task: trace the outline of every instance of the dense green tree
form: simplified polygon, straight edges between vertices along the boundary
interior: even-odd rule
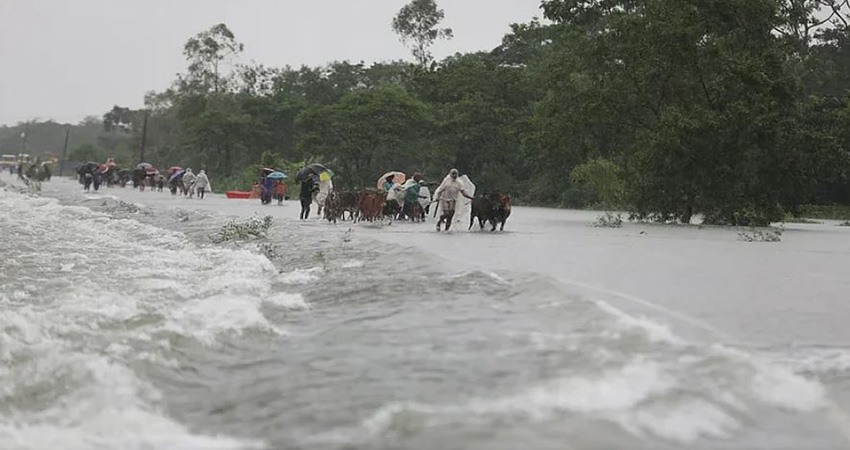
[[[92,144],[83,144],[70,151],[68,160],[74,162],[83,163],[91,161],[98,162],[106,162],[107,155],[105,151],[96,147]]]
[[[388,85],[374,89],[348,93],[338,104],[315,106],[307,109],[299,116],[300,146],[303,152],[317,157],[337,168],[339,184],[351,187],[370,187],[382,172],[395,168],[405,170],[421,170],[428,154],[420,139],[429,132],[430,120],[428,108],[400,87]]]
[[[813,181],[811,168],[819,154],[798,140],[801,91],[788,57],[789,51],[773,31],[783,23],[777,3],[770,0],[727,0],[710,3],[691,0],[597,1],[550,1],[543,4],[549,18],[563,24],[549,78],[552,88],[538,111],[543,130],[544,161],[561,159],[564,169],[594,157],[613,157],[624,168],[631,209],[638,218],[689,221],[693,213],[702,212],[709,221],[736,224],[761,224],[781,218],[785,209],[793,209],[810,194]]]

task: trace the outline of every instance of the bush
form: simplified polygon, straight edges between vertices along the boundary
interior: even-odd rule
[[[593,224],[594,227],[603,228],[620,228],[623,226],[623,222],[621,214],[614,214],[610,212],[607,212],[603,215],[598,217],[596,221]]]
[[[780,229],[775,229],[761,230],[753,228],[749,230],[739,232],[738,240],[746,242],[781,242],[782,230]]]
[[[616,208],[622,206],[625,195],[625,185],[621,175],[621,169],[615,162],[602,158],[598,158],[589,161],[574,168],[570,173],[570,180],[576,185],[589,189],[594,195],[602,207],[609,208]]]
[[[209,236],[213,243],[220,243],[236,241],[241,241],[263,237],[265,237],[269,228],[273,225],[273,220],[271,216],[266,216],[262,219],[255,217],[241,223],[233,220],[224,225],[218,232]]]

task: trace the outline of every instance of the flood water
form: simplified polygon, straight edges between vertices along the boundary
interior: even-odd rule
[[[617,230],[589,227],[597,213],[515,208],[505,233],[433,232],[433,223],[378,225],[331,224],[313,219],[299,223],[297,204],[261,206],[258,201],[230,200],[215,196],[203,201],[117,188],[85,194],[74,181],[54,180],[33,196],[7,184],[0,193],[0,449],[668,449],[850,449],[850,311],[847,266],[850,261],[850,230],[832,223],[789,226],[779,243],[740,242],[737,230],[633,224]],[[275,222],[265,239],[214,244],[211,239],[227,222],[271,215]]]

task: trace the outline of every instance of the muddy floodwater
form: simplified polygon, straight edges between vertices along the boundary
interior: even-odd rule
[[[378,225],[298,221],[299,204],[261,206],[259,200],[230,200],[214,195],[203,201],[118,187],[85,194],[75,181],[57,179],[44,184],[40,195],[27,194],[5,173],[0,179],[0,307],[0,449],[478,449],[847,449],[850,443],[850,229],[835,222],[786,225],[779,242],[744,242],[739,229],[627,223],[621,228],[590,227],[600,213],[515,207],[503,233],[469,232],[461,223],[450,233],[435,233],[434,223]],[[211,240],[229,221],[273,216],[266,238],[215,243]]]

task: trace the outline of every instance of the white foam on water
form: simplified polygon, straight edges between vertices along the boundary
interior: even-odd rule
[[[787,368],[798,374],[805,374],[820,377],[845,377],[850,376],[850,349],[841,347],[798,347],[789,349],[760,352],[765,358],[774,363]]]
[[[0,446],[4,449],[227,449],[262,448],[259,442],[195,434],[159,409],[160,393],[137,377],[128,364],[133,359],[175,368],[177,363],[150,351],[151,344],[167,351],[169,341],[160,335],[170,331],[212,346],[223,333],[241,333],[249,329],[284,334],[262,314],[263,299],[281,294],[272,291],[276,270],[266,258],[246,251],[194,246],[181,233],[171,232],[129,220],[116,220],[85,208],[64,206],[52,199],[30,197],[0,190],[0,226],[22,239],[0,243],[5,258],[0,258],[0,361]],[[133,353],[131,342],[147,342],[144,354]]]
[[[646,432],[665,439],[685,443],[692,443],[703,437],[717,439],[729,438],[734,431],[741,427],[740,421],[716,405],[703,400],[699,399],[677,405],[661,404],[640,410],[630,415],[625,415],[617,420],[621,425],[633,434],[640,435]]]
[[[576,376],[554,380],[531,388],[517,395],[494,401],[474,402],[470,405],[473,410],[521,413],[537,420],[549,419],[554,412],[593,413],[620,412],[630,410],[649,398],[661,395],[676,386],[675,380],[662,370],[658,364],[650,362],[634,362],[616,370],[610,370],[594,377]]]
[[[818,382],[797,374],[787,368],[752,353],[722,345],[717,344],[710,347],[710,351],[735,363],[749,366],[752,370],[752,374],[749,380],[750,391],[754,393],[759,400],[766,404],[785,410],[795,412],[812,412],[820,410],[828,406],[825,388]]]
[[[323,271],[323,269],[319,267],[315,267],[310,269],[295,269],[294,271],[281,273],[277,278],[277,281],[284,284],[295,285],[307,284],[318,280],[320,275]]]
[[[298,310],[309,309],[310,305],[301,294],[279,293],[278,294],[274,294],[264,300],[265,303],[286,309]]]
[[[353,268],[358,268],[363,267],[365,263],[363,261],[359,260],[350,260],[352,261],[347,261],[342,263],[340,267],[348,269]]]
[[[750,422],[758,420],[753,411],[765,408],[793,414],[816,413],[829,406],[823,385],[749,353],[719,345],[707,346],[694,345],[675,335],[668,326],[647,318],[632,317],[604,303],[597,304],[615,320],[605,322],[602,329],[586,333],[590,353],[608,349],[609,356],[595,360],[608,369],[598,371],[585,367],[570,369],[576,373],[517,389],[515,393],[494,398],[472,398],[463,403],[444,405],[431,405],[419,403],[391,403],[379,409],[363,423],[363,427],[372,435],[390,431],[405,414],[425,415],[427,422],[449,423],[496,415],[497,421],[520,417],[528,421],[557,423],[565,417],[575,416],[609,422],[638,437],[649,435],[672,442],[690,444],[705,439],[728,439]],[[619,327],[623,333],[639,330],[639,334],[624,335],[639,352],[635,357],[633,348],[624,352],[617,347],[624,340],[607,338],[604,334]],[[583,338],[577,335],[559,335],[558,341],[572,341]],[[538,343],[532,339],[528,345],[535,347],[552,347],[553,342]],[[617,362],[626,355],[631,355],[630,360]]]
[[[148,402],[159,399],[156,391],[138,380],[126,367],[99,356],[83,354],[59,354],[55,351],[44,355],[39,364],[44,365],[45,361],[76,386],[72,391],[63,393],[62,397],[48,408],[38,411],[14,412],[0,423],[0,440],[5,450],[36,450],[52,448],[79,450],[108,448],[123,449],[207,449],[211,450],[264,448],[261,442],[243,441],[226,437],[197,435],[150,406]],[[29,375],[32,384],[47,382],[42,378],[55,376],[35,368]],[[23,385],[26,381],[17,379],[18,386]]]
[[[646,317],[637,317],[629,315],[603,301],[599,301],[595,303],[604,311],[615,317],[618,321],[620,326],[626,328],[639,329],[643,331],[651,342],[661,343],[665,343],[673,345],[685,345],[686,341],[674,334],[668,325],[663,324]]]

